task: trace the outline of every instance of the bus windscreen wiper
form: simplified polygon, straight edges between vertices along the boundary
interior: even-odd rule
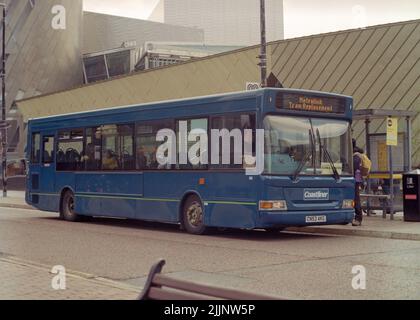
[[[310,149],[308,150],[307,151],[301,161],[300,161],[298,166],[294,173],[293,172],[292,179],[294,181],[296,181],[298,176],[301,172],[303,169],[305,165],[309,160],[312,157],[313,160],[314,143],[313,134],[311,130],[309,130],[309,136],[311,137],[310,142]]]
[[[326,147],[322,144],[321,136],[320,135],[319,128],[316,129],[317,138],[319,143],[320,149],[320,162],[321,160],[321,152],[323,151],[325,156],[330,164],[333,171],[333,175],[336,180],[340,180],[340,178],[341,178],[329,152]]]

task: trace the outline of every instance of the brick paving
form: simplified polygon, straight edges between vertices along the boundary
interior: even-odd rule
[[[66,279],[66,290],[54,290],[52,287],[52,280],[55,275],[50,272],[51,270],[45,266],[39,266],[24,262],[6,258],[0,258],[0,300],[133,300],[137,298],[139,292],[135,289],[125,285],[103,279],[94,278],[90,279],[80,275],[67,272]]]

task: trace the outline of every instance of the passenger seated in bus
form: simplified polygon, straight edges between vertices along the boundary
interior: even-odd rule
[[[85,166],[87,170],[93,170],[98,169],[98,161],[99,160],[95,159],[95,148],[94,144],[90,143],[86,146],[86,149],[83,156],[81,161],[85,163]]]
[[[163,168],[159,168],[159,164],[156,157],[157,153],[158,147],[153,147],[153,150],[151,154],[150,155],[150,162],[148,166],[149,169],[161,169]]]
[[[147,158],[145,154],[144,147],[140,146],[141,147],[137,148],[137,149],[136,168],[139,169],[143,169],[147,167]]]
[[[103,160],[103,169],[108,170],[117,170],[119,166],[118,167],[118,162],[113,153],[111,150],[107,150],[104,155]]]

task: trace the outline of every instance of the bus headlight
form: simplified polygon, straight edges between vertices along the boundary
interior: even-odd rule
[[[287,205],[286,201],[282,200],[270,201],[263,200],[259,202],[259,210],[266,211],[286,211],[287,209]]]
[[[343,203],[342,208],[345,209],[353,209],[355,207],[355,203],[354,200],[353,200],[347,199],[349,200],[344,200]]]

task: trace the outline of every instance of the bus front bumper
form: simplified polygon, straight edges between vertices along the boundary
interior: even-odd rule
[[[354,218],[355,211],[351,209],[352,210],[334,210],[294,211],[259,211],[259,220],[257,224],[259,228],[268,228],[283,227],[298,226],[296,227],[305,226],[350,224]]]

